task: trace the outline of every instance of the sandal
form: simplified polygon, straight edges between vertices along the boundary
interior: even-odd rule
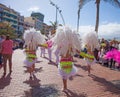
[[[28,77],[31,79],[29,80],[32,80],[32,76]]]

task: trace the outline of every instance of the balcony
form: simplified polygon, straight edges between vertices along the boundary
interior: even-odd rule
[[[10,15],[10,17],[17,18],[19,16],[17,14],[11,13],[5,10],[4,11],[5,16],[6,15]]]

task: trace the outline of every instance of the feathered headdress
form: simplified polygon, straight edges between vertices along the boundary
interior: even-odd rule
[[[93,32],[86,33],[83,37],[82,40],[83,45],[85,46],[85,45],[92,51],[96,48],[98,48],[98,38],[96,32],[93,31]]]
[[[23,36],[23,37],[25,41],[25,45],[28,45],[26,46],[32,49],[35,50],[38,45],[41,44],[45,43],[45,37],[39,32],[41,31],[37,31],[33,28],[30,29],[25,31],[25,32]]]
[[[81,48],[81,41],[79,40],[81,40],[79,35],[74,31],[72,31],[72,29],[66,26],[62,26],[64,27],[58,27],[57,31],[56,29],[56,34],[54,38],[54,46],[57,46],[57,48],[60,48],[60,54],[64,56],[66,55],[68,50],[71,49],[72,49],[73,53],[77,52],[76,51],[76,50],[80,50]]]

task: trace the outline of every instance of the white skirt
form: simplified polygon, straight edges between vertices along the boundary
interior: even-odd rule
[[[31,66],[37,62],[37,58],[35,59],[34,60],[30,62],[30,61],[26,59],[24,62],[25,66],[28,67],[33,67]]]
[[[60,64],[59,62],[58,69],[59,73],[63,79],[67,79],[72,76],[73,76],[77,73],[77,69],[74,65],[73,63],[72,68],[72,69],[70,73],[65,73],[67,72],[63,71],[60,65]]]
[[[92,65],[95,64],[95,59],[93,60],[87,59],[89,58],[85,58],[86,62],[88,65]]]

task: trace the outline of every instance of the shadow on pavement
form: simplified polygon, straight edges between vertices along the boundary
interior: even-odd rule
[[[51,61],[52,62],[48,62],[48,64],[53,65],[57,67],[57,64],[55,62]],[[46,57],[45,57],[44,58],[48,60],[50,59]]]
[[[98,84],[105,87],[104,90],[105,92],[108,91],[114,94],[120,95],[120,89],[119,89],[112,83],[103,78],[98,77],[92,74],[90,76],[93,80],[98,82]]]
[[[79,64],[74,64],[75,66],[84,70],[85,71],[87,71],[87,66],[82,66]]]
[[[60,95],[58,90],[55,85],[40,85],[42,86],[38,86],[32,87],[32,97],[58,97]]]
[[[47,57],[43,57],[48,60],[50,59]]]
[[[41,68],[35,68],[35,73],[40,72],[44,71],[43,70],[42,68],[44,67],[39,67]],[[23,71],[26,73],[28,73],[28,71],[26,70]],[[26,68],[26,67],[25,66],[25,68]]]
[[[8,74],[8,75],[1,78],[0,79],[0,89],[2,89],[9,85],[10,83],[12,78],[11,77],[11,73]]]
[[[23,97],[32,97],[32,93],[31,92],[32,92],[32,89],[26,91],[24,91],[24,96]],[[21,97],[22,97],[22,96]]]
[[[42,72],[44,70],[42,68],[44,67],[39,67],[41,68],[35,68],[35,72]]]
[[[120,89],[120,80],[114,80],[110,82],[116,86],[116,87]]]
[[[38,61],[35,63],[40,63],[44,61]]]
[[[83,75],[77,74],[73,77],[85,77]]]
[[[31,85],[29,86],[31,87],[36,86],[40,86],[40,81],[42,80],[39,80],[34,74],[32,79],[29,79],[23,82],[24,83]]]
[[[68,90],[63,92],[65,93],[67,97],[87,97],[87,94],[83,93],[79,93],[78,95],[77,93],[70,91],[72,90],[66,89]]]
[[[47,64],[53,65],[57,67],[59,66],[54,62],[52,61]]]

